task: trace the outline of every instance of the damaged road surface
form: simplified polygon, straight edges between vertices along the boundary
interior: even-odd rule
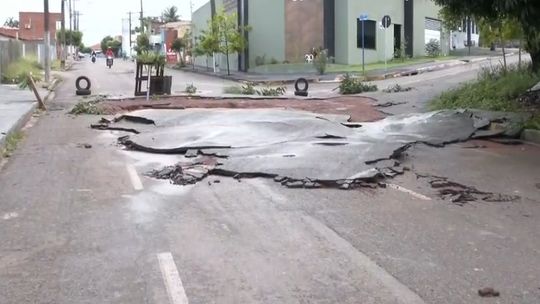
[[[394,116],[375,122],[350,125],[347,115],[324,115],[307,112],[273,109],[189,109],[185,110],[145,110],[135,111],[111,121],[102,120],[99,129],[125,130],[135,134],[121,137],[117,141],[128,149],[150,153],[183,155],[190,159],[171,168],[169,163],[148,174],[152,177],[171,180],[177,184],[193,184],[210,175],[228,176],[237,178],[254,177],[271,178],[289,188],[311,188],[328,187],[346,189],[378,182],[382,179],[404,173],[398,160],[408,148],[418,143],[437,147],[474,138],[517,135],[525,117],[514,114],[478,111],[444,111]]]

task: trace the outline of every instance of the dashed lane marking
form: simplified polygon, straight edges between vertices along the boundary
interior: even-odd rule
[[[129,164],[126,166],[130,179],[134,189],[137,191],[144,190],[143,185],[134,166]]]
[[[179,274],[175,263],[172,255],[169,251],[164,253],[158,253],[158,259],[160,268],[163,278],[164,282],[169,298],[171,304],[188,304],[188,300]]]

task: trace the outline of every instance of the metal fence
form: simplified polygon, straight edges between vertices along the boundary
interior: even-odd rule
[[[12,39],[8,39],[10,40],[0,41],[0,75],[4,75],[3,74],[9,64],[16,61],[21,57],[34,58],[41,64],[44,65],[45,59],[44,53],[45,53],[44,42],[24,41]],[[57,57],[57,53],[55,45],[51,45],[50,56],[52,61]]]

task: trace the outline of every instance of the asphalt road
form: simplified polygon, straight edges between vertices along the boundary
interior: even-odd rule
[[[453,145],[444,149],[416,146],[403,162],[412,170],[389,182],[394,185],[383,189],[345,191],[324,189],[308,190],[287,189],[270,180],[211,178],[194,186],[180,187],[143,176],[156,163],[175,163],[181,158],[122,151],[114,142],[119,133],[93,131],[87,127],[100,118],[93,116],[72,117],[64,113],[77,101],[72,88],[75,75],[91,75],[96,89],[94,93],[125,94],[131,91],[128,63],[115,65],[116,71],[85,63],[76,65],[74,72],[66,73],[53,110],[43,115],[25,132],[26,138],[0,173],[0,303],[347,303],[540,303],[540,220],[540,169],[539,146],[508,146],[484,142]],[[519,195],[519,201],[504,203],[474,202],[461,207],[440,198],[424,179],[416,177],[416,173],[438,175],[483,190]],[[478,296],[477,289],[491,286],[501,292],[501,297],[487,300]],[[448,76],[455,80],[471,76],[466,72]],[[205,78],[210,89],[222,85]]]

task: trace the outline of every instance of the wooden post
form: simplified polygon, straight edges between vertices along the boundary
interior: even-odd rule
[[[46,107],[38,91],[34,80],[31,74],[28,74],[27,79],[28,84],[34,93],[38,102],[39,109],[46,110]]]

